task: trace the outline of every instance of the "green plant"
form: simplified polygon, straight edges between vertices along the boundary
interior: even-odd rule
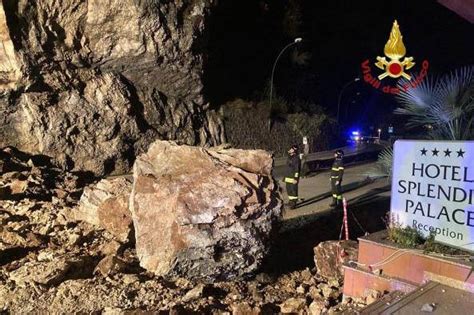
[[[393,226],[388,229],[388,238],[393,242],[404,246],[413,248],[423,244],[424,240],[418,230],[408,226],[404,227],[398,226]]]
[[[435,253],[435,254],[459,256],[466,256],[464,251],[436,242],[436,234],[432,232],[426,239],[418,230],[409,226],[402,226],[392,214],[388,213],[384,220],[387,229],[388,239],[389,240],[404,247],[422,250],[426,253],[431,254]]]
[[[410,247],[414,248],[422,244],[424,241],[420,233],[415,229],[408,226],[403,227],[396,217],[391,213],[387,213],[387,214],[384,220],[386,227],[388,235],[388,239],[393,242],[401,245],[406,247]]]
[[[398,96],[398,100],[402,106],[395,111],[396,114],[408,116],[407,127],[411,128],[420,127],[425,128],[427,138],[438,140],[463,140],[474,139],[474,67],[470,66],[455,71],[436,80],[432,79],[428,79],[419,84],[418,87],[409,89],[405,92],[402,87],[409,82],[403,81],[398,84],[402,91]]]
[[[424,252],[429,253],[433,252],[434,253],[438,253],[450,255],[456,255],[462,252],[458,249],[442,244],[436,242],[435,239],[436,234],[434,233],[430,233],[430,234],[426,239],[423,245],[423,248]]]
[[[371,168],[367,173],[367,176],[372,177],[387,177],[390,179],[392,176],[392,170],[393,152],[393,148],[391,147],[386,147],[378,156],[378,158],[375,167]]]

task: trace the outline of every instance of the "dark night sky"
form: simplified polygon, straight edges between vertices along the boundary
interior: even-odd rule
[[[420,66],[422,60],[427,59],[430,63],[429,73],[434,74],[444,73],[464,65],[474,64],[474,26],[446,8],[433,1],[333,1],[329,2],[311,1],[307,8],[308,35],[313,55],[320,58],[313,58],[312,69],[320,75],[320,103],[326,105],[337,104],[337,98],[343,85],[354,77],[360,74],[360,62],[368,58],[374,62],[377,55],[383,56],[383,48],[387,40],[394,20],[398,20],[407,52],[407,56],[413,56]],[[356,113],[367,114],[354,116],[363,123],[365,117],[387,112],[384,107],[391,109],[395,106],[393,96],[387,96],[374,90],[363,82],[359,82],[350,86],[344,91],[342,104],[356,107]],[[356,92],[362,93],[358,98],[354,96]],[[356,102],[353,106],[352,99]],[[335,18],[339,12],[339,18]]]
[[[465,65],[474,65],[474,26],[456,14],[435,1],[421,0],[376,1],[370,0],[362,1],[336,0],[328,1],[302,0],[302,23],[299,34],[306,40],[299,50],[310,52],[312,56],[308,65],[303,68],[290,62],[291,51],[287,51],[278,64],[274,82],[279,95],[292,99],[303,99],[317,103],[335,113],[339,92],[346,82],[360,75],[360,63],[367,58],[374,62],[377,55],[383,56],[383,48],[388,38],[394,19],[398,20],[408,56],[413,56],[418,63],[415,69],[419,69],[422,59],[430,61],[430,74],[442,74]],[[218,104],[237,97],[252,99],[260,97],[266,83],[269,79],[272,65],[281,48],[292,40],[281,23],[288,1],[222,0],[220,8],[211,26],[208,87],[210,101]],[[376,124],[389,117],[396,104],[394,98],[374,90],[363,82],[358,82],[345,89],[341,104],[344,114],[347,106],[349,116],[354,124]]]

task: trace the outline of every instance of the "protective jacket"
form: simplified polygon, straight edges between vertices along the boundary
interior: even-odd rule
[[[331,169],[331,180],[342,182],[342,180],[344,172],[344,167],[342,159],[335,159]]]
[[[295,209],[298,198],[298,186],[300,171],[301,164],[299,156],[295,154],[288,157],[287,164],[287,170],[286,175],[284,179],[286,186],[290,207]]]
[[[342,182],[344,170],[343,162],[342,159],[335,159],[331,169],[331,176],[330,178],[332,195],[333,199],[332,206],[339,205],[340,205],[343,199],[342,190]]]

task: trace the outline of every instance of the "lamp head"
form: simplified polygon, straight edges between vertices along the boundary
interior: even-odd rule
[[[300,38],[296,38],[294,41],[294,43],[298,43],[302,41],[302,38],[298,37]]]

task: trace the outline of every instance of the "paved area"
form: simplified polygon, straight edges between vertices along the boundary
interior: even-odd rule
[[[378,154],[389,144],[383,140],[380,144],[372,143],[353,143],[344,147],[336,148],[344,151],[344,158],[346,162],[350,162],[368,160],[376,158]],[[334,150],[322,151],[309,154],[306,158],[306,168],[312,171],[326,169],[330,167],[334,158],[334,151],[337,149],[332,149]],[[279,158],[275,158],[274,163],[273,175],[277,178],[283,177],[285,173],[287,157],[281,157]]]
[[[292,210],[285,210],[283,218],[285,220],[302,216],[311,215],[318,212],[323,212],[332,209],[329,206],[332,200],[330,189],[329,174],[328,170],[320,173],[300,179],[299,190],[299,197],[303,200],[300,200],[296,209]],[[388,188],[389,182],[386,178],[374,179],[367,178],[370,171],[370,169],[375,167],[375,163],[362,164],[346,167],[343,180],[343,184],[344,196],[348,202],[349,208],[352,203],[361,201],[374,195],[385,195],[389,194]],[[281,187],[285,187],[284,181],[280,178],[279,182]],[[284,201],[287,202],[286,190],[284,189]]]

